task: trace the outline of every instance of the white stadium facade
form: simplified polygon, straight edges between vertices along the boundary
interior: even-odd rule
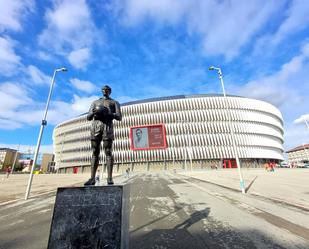
[[[128,168],[134,171],[161,170],[186,169],[201,169],[210,167],[227,168],[236,167],[232,138],[234,137],[237,152],[242,167],[260,167],[266,162],[280,162],[283,158],[283,121],[281,113],[277,108],[267,102],[238,96],[229,96],[225,98],[221,95],[182,95],[149,99],[121,104],[122,122],[114,121],[114,128],[115,138],[113,146],[114,162],[114,172],[122,171]],[[87,121],[86,114],[77,117],[64,122],[56,126],[53,133],[53,142],[55,157],[55,168],[60,172],[89,172],[92,152],[90,145],[90,129],[91,121]],[[162,149],[133,150],[130,137],[130,128],[141,126],[155,125],[162,124],[165,131],[166,147]],[[104,165],[105,158],[101,148],[100,163]]]

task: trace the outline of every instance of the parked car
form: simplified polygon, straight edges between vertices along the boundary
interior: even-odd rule
[[[304,166],[304,168],[309,168],[309,163],[305,163]]]
[[[280,161],[279,167],[282,168],[289,168],[289,166],[288,162],[284,161],[282,161],[281,163]]]

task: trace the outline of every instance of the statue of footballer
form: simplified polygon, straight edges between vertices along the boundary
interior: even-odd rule
[[[111,98],[110,99],[111,89],[108,85],[102,87],[103,98],[94,101],[91,105],[87,116],[87,120],[92,121],[91,128],[91,146],[92,150],[91,171],[91,176],[89,180],[83,184],[86,186],[91,185],[95,185],[95,176],[99,163],[100,145],[103,139],[103,149],[105,153],[106,157],[107,173],[107,184],[110,185],[114,184],[112,177],[113,165],[113,160],[112,147],[114,138],[113,123],[114,119],[121,121],[122,117],[119,103]]]

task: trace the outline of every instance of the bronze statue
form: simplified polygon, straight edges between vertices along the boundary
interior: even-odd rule
[[[83,185],[95,185],[95,176],[98,166],[99,162],[100,146],[101,141],[103,140],[103,147],[106,157],[107,172],[108,174],[107,180],[107,184],[111,185],[114,184],[112,179],[113,163],[112,146],[114,138],[113,125],[113,119],[121,121],[122,117],[119,103],[111,98],[110,99],[111,89],[109,86],[105,85],[102,89],[103,96],[104,97],[94,101],[91,105],[87,116],[87,120],[92,120],[91,131],[91,146],[92,150],[91,173],[91,178]]]

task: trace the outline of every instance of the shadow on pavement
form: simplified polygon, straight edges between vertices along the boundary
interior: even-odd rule
[[[188,248],[196,249],[205,248],[202,241],[192,241],[196,239],[186,230],[196,223],[208,217],[210,210],[208,207],[203,210],[192,213],[188,219],[177,225],[172,229],[156,229],[142,236],[131,236],[130,244],[130,248],[139,248],[143,249],[150,248],[173,248],[177,249]],[[165,218],[170,215],[184,208],[185,207],[176,207],[175,211],[167,215],[163,216],[157,219],[150,223],[152,223]],[[134,231],[141,229],[140,227]],[[146,226],[150,224],[146,224]]]
[[[196,211],[191,214],[187,219],[170,229],[154,229],[148,232],[146,231],[133,234],[131,232],[130,241],[130,248],[133,249],[205,249],[209,248],[220,249],[234,248],[241,249],[256,249],[260,248],[283,249],[288,249],[276,243],[276,241],[269,237],[265,231],[265,235],[261,231],[255,230],[236,230],[229,226],[226,227],[223,223],[217,221],[211,217],[209,217],[210,209],[206,207],[204,210]],[[183,209],[178,207],[173,213]],[[252,238],[258,238],[256,244]],[[167,216],[165,216],[156,220],[164,219]],[[300,244],[298,248],[303,248]],[[206,223],[201,222],[206,220]],[[142,228],[140,228],[135,230],[136,231]],[[294,246],[298,249],[297,245]]]
[[[189,218],[183,222],[175,226],[174,229],[187,229],[194,224],[205,218],[207,218],[210,212],[210,209],[208,208],[203,209],[205,210],[197,211],[191,214]]]
[[[145,224],[144,225],[137,228],[131,231],[130,230],[130,234],[132,234],[143,228],[155,223],[166,218],[171,215],[183,209],[185,207],[190,205],[183,205],[181,206],[177,205],[174,207],[174,211],[171,212],[165,215],[153,220],[152,221]],[[203,216],[202,218],[198,217],[202,214],[193,214],[190,216],[194,216],[195,217],[194,220],[198,221],[197,218],[200,220],[201,219],[203,219]],[[207,207],[208,211],[207,216],[204,217],[207,217],[209,213],[209,209]],[[203,211],[199,211],[195,213],[198,213]],[[189,217],[188,221],[190,219]],[[205,203],[200,203],[203,204]],[[184,223],[187,221],[183,222]],[[188,222],[189,224],[189,221]]]
[[[217,229],[205,231],[197,230],[193,232],[187,229],[181,228],[175,228],[173,229],[156,229],[142,235],[132,237],[130,240],[130,249],[228,249],[232,248],[243,249],[263,249],[267,248],[272,249],[287,249],[290,247],[283,247],[279,245],[265,234],[263,234],[259,231],[255,230],[245,231],[235,231],[228,229]],[[256,237],[260,238],[263,242],[254,243],[252,237]],[[297,245],[293,245],[297,248],[304,248],[303,246]],[[249,236],[248,234],[253,236]]]
[[[246,188],[245,190],[246,194],[250,188],[258,177],[259,176],[255,176],[255,177]]]

